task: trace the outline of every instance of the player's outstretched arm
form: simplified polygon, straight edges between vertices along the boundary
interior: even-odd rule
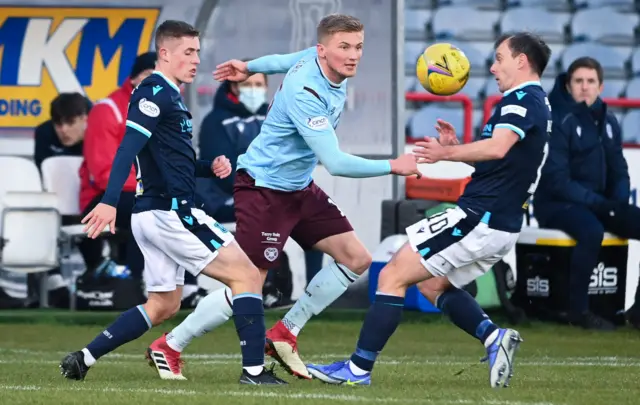
[[[216,70],[213,73],[214,79],[221,82],[228,80],[237,82],[246,80],[251,75],[257,73],[270,74],[285,73],[300,60],[307,55],[311,56],[316,54],[316,48],[312,47],[302,51],[288,54],[274,54],[265,56],[246,62],[235,59],[224,62],[216,66]]]
[[[274,54],[265,56],[252,60],[247,63],[247,68],[250,73],[261,73],[268,74],[285,73],[299,61],[299,60],[308,55],[317,55],[316,47],[314,46],[298,52],[286,54]]]
[[[378,160],[366,159],[346,153],[340,150],[337,137],[328,117],[328,111],[317,95],[307,90],[301,90],[288,105],[288,112],[299,133],[331,175],[344,177],[359,178],[376,177],[391,174],[396,174],[408,176],[414,174],[420,176],[415,157],[409,154],[394,160]]]
[[[510,149],[521,137],[511,130],[504,128],[495,128],[491,138],[466,144],[443,146],[434,138],[427,138],[423,141],[416,142],[413,151],[417,158],[419,163],[433,163],[444,160],[471,163],[492,160],[502,159]]]

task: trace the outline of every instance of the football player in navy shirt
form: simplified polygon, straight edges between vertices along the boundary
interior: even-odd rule
[[[421,282],[421,291],[459,327],[482,342],[486,349],[491,387],[507,386],[513,373],[513,359],[522,339],[516,330],[500,328],[491,321],[472,296],[461,288],[483,274],[513,248],[522,225],[524,210],[537,186],[541,168],[546,158],[548,134],[551,128],[551,113],[547,97],[540,84],[540,78],[550,57],[550,49],[538,36],[527,33],[502,36],[495,45],[495,61],[491,68],[503,97],[482,134],[482,140],[458,146],[453,128],[443,121],[437,124],[440,139],[430,138],[418,143],[414,153],[425,164],[443,160],[473,163],[475,171],[456,207],[423,220],[407,228],[408,241],[395,255],[380,274],[376,298],[365,318],[356,349],[351,358],[328,365],[308,365],[311,375],[328,383],[354,385],[369,385],[375,360],[399,324],[407,288]]]
[[[114,160],[107,188],[102,201],[83,219],[89,237],[94,238],[108,225],[114,229],[118,199],[134,162],[137,173],[136,199],[131,220],[132,233],[144,257],[148,302],[127,311],[83,349],[69,354],[63,359],[60,367],[64,376],[70,379],[83,379],[96,360],[120,346],[139,337],[152,327],[172,317],[180,308],[185,270],[197,276],[201,272],[228,285],[233,294],[231,300],[243,358],[243,367],[240,384],[286,384],[264,367],[265,328],[261,288],[262,281],[258,270],[235,242],[233,235],[213,219],[194,206],[195,177],[228,176],[232,170],[229,161],[223,155],[212,161],[198,161],[192,143],[192,117],[184,103],[179,86],[194,80],[200,60],[199,32],[186,22],[169,20],[162,23],[156,31],[157,69],[134,90],[130,101],[126,124],[127,130]],[[175,379],[184,379],[183,375],[172,373],[180,366],[168,360],[162,352],[147,350],[147,358],[159,371]]]

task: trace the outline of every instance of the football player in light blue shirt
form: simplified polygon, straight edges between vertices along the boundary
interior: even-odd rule
[[[216,80],[242,81],[254,73],[287,73],[271,104],[261,131],[244,154],[238,158],[234,195],[237,224],[236,239],[255,265],[264,272],[279,265],[279,258],[289,235],[304,249],[315,248],[328,254],[334,259],[309,281],[305,292],[290,311],[267,333],[267,351],[291,374],[310,380],[311,376],[297,353],[297,335],[309,319],[332,303],[370,266],[371,256],[354,232],[348,220],[331,199],[313,182],[312,174],[317,164],[321,163],[331,175],[356,178],[374,177],[394,174],[406,176],[419,175],[415,155],[406,154],[392,160],[371,160],[348,154],[340,150],[335,132],[345,104],[347,79],[355,75],[363,51],[364,27],[356,17],[334,14],[323,17],[318,26],[318,45],[294,54],[265,56],[246,63],[236,59],[219,65],[213,75]],[[224,288],[205,296],[191,316],[171,332],[167,344],[181,350],[194,338],[226,321],[232,312],[226,305]]]

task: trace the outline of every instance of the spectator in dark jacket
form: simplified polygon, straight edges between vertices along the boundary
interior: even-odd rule
[[[199,137],[200,159],[212,159],[223,154],[229,159],[232,165],[232,174],[225,179],[201,178],[197,179],[197,198],[204,211],[220,222],[231,222],[235,221],[232,202],[233,186],[235,176],[237,156],[245,152],[252,140],[258,135],[267,110],[267,80],[264,74],[255,74],[242,83],[225,82],[219,87],[214,97],[213,109],[204,119],[201,125]]]
[[[570,65],[566,74],[559,75],[549,98],[552,109],[553,124],[549,145],[549,153],[534,200],[535,215],[541,227],[560,229],[577,241],[572,253],[569,278],[569,319],[571,323],[590,329],[611,330],[614,325],[589,311],[588,304],[588,288],[593,270],[596,266],[604,232],[608,231],[622,238],[640,239],[640,209],[629,204],[630,184],[627,164],[622,152],[622,138],[619,123],[599,96],[603,87],[603,70],[598,61],[589,57],[583,57],[576,60]],[[640,327],[640,311],[633,309],[628,313],[631,322]],[[636,293],[636,307],[640,305],[640,294]]]
[[[50,112],[51,118],[38,126],[35,130],[34,160],[39,170],[43,162],[47,157],[58,156],[82,156],[84,134],[86,128],[87,116],[91,105],[90,101],[79,93],[60,93],[51,103]]]

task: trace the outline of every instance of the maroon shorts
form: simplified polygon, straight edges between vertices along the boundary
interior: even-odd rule
[[[309,249],[322,239],[354,230],[348,220],[327,194],[314,183],[299,191],[287,192],[256,186],[253,178],[245,170],[239,170],[236,175],[234,187],[234,199],[236,222],[236,239],[241,247],[257,267],[263,269],[270,269],[278,266],[281,253],[288,238],[292,237],[303,249]]]

